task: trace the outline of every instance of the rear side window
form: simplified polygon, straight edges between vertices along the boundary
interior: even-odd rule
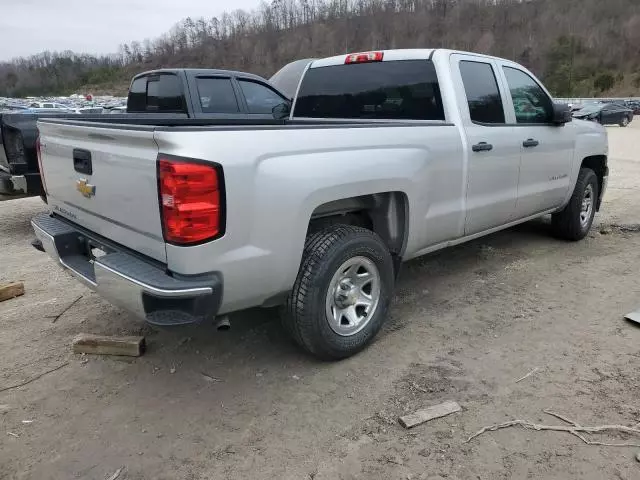
[[[256,82],[244,80],[239,80],[239,83],[246,100],[249,114],[272,114],[274,107],[283,103],[286,101],[285,99],[270,88],[262,84]]]
[[[132,83],[129,93],[127,110],[130,112],[148,112],[171,113],[187,113],[184,94],[182,88],[182,84],[178,76],[174,74],[162,73],[138,78]]]
[[[460,61],[460,70],[467,98],[471,120],[474,122],[490,124],[505,124],[505,119],[504,110],[496,78],[491,64],[482,62],[468,61]]]
[[[444,111],[436,72],[433,63],[427,60],[405,60],[332,66],[309,69],[302,82],[296,103],[294,117],[322,118],[430,120],[445,120]]]
[[[240,112],[233,86],[230,78],[210,77],[198,77],[196,81],[201,108],[203,113],[218,113],[231,114]]]

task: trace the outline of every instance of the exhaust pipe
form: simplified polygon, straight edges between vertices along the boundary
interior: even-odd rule
[[[230,330],[231,326],[230,320],[228,315],[224,315],[220,317],[217,317],[216,329],[219,331],[226,331]]]

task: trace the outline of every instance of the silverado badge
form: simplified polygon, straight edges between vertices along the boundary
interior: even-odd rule
[[[85,198],[89,198],[95,195],[96,187],[88,183],[87,179],[81,179],[76,182],[76,190],[80,192]]]

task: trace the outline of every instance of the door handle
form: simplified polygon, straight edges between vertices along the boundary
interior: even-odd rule
[[[481,142],[477,144],[472,146],[472,151],[475,152],[490,151],[493,149],[493,145],[486,142]]]
[[[526,140],[523,143],[523,147],[528,148],[530,148],[535,147],[539,145],[539,142],[536,140],[531,138]]]

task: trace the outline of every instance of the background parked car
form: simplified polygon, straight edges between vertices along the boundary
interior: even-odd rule
[[[626,107],[627,107],[632,110],[633,110],[634,115],[639,115],[640,113],[640,101],[636,100],[630,100],[626,102],[625,103]]]
[[[604,125],[618,124],[622,127],[626,127],[633,120],[634,114],[633,110],[623,105],[612,103],[603,104],[590,104],[586,105],[581,109],[573,113],[573,118],[595,121]]]

